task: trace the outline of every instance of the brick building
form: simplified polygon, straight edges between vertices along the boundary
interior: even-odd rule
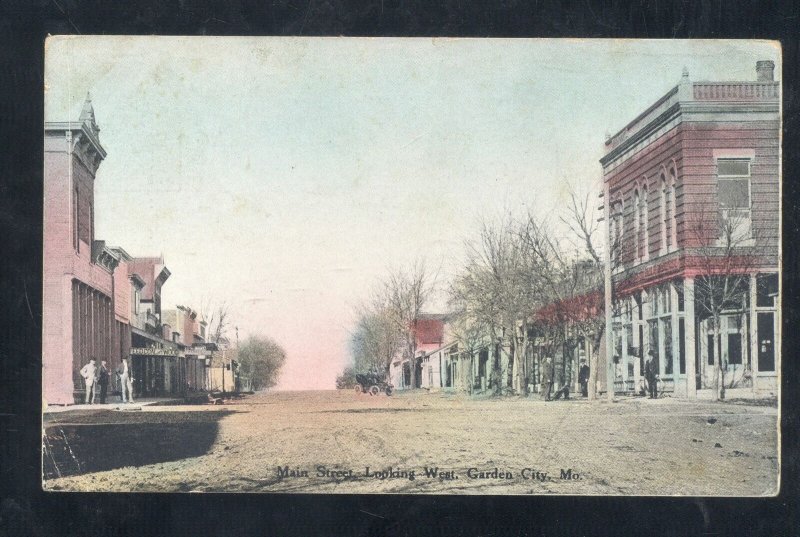
[[[77,121],[45,122],[44,157],[43,316],[42,323],[43,396],[47,404],[72,404],[83,400],[84,381],[78,372],[90,359],[107,360],[111,369],[115,369],[123,357],[132,357],[135,396],[183,392],[186,372],[178,361],[178,346],[162,334],[164,330],[161,320],[161,287],[170,275],[162,257],[133,258],[125,250],[94,238],[94,184],[98,167],[107,154],[99,141],[99,131],[90,99],[88,95]],[[110,393],[118,390],[116,375],[112,375]]]
[[[78,372],[91,358],[104,359],[116,356],[123,343],[119,339],[122,332],[115,318],[113,273],[121,258],[120,252],[107,247],[103,241],[96,241],[94,233],[94,188],[95,174],[106,153],[99,141],[99,131],[88,95],[77,121],[45,123],[44,153],[43,314],[42,322],[43,396],[48,404],[72,404],[83,389],[83,381]]]
[[[180,366],[182,368],[187,390],[192,391],[206,390],[209,383],[209,376],[208,369],[211,365],[211,356],[216,348],[215,344],[206,342],[207,323],[191,308],[179,305],[174,309],[163,311],[163,318],[165,330],[164,338],[168,337],[178,346]],[[170,327],[170,334],[166,334],[166,327]]]
[[[780,369],[779,252],[780,184],[779,180],[780,120],[780,84],[774,80],[774,62],[758,61],[755,81],[717,82],[693,82],[685,70],[679,83],[606,142],[602,159],[605,214],[609,216],[607,241],[612,259],[613,338],[610,344],[617,367],[616,391],[639,390],[645,356],[653,352],[665,387],[674,387],[676,394],[692,397],[713,385],[714,363],[719,359],[726,388],[747,388],[760,393],[777,391],[777,373]],[[729,282],[725,297],[714,306],[723,310],[718,324],[711,313],[719,282]]]

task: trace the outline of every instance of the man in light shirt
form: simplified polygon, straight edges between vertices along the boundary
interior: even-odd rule
[[[93,357],[80,371],[80,375],[85,379],[85,404],[94,404],[94,390],[97,372],[96,360]]]
[[[133,398],[132,385],[133,379],[131,375],[127,358],[123,358],[121,364],[117,367],[116,372],[120,380],[120,387],[122,400],[123,404],[128,402],[133,403]]]

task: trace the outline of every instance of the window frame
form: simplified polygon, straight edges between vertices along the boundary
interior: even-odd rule
[[[715,157],[715,175],[717,183],[717,200],[719,207],[720,224],[719,239],[725,240],[722,225],[728,218],[731,212],[738,212],[742,214],[742,220],[746,225],[746,231],[739,237],[735,240],[747,240],[752,238],[752,167],[754,159],[753,156],[733,155],[720,155]],[[740,181],[744,179],[747,179],[747,207],[724,207],[721,194],[723,181]],[[720,162],[747,162],[747,175],[735,174],[726,174],[724,175],[720,173]]]

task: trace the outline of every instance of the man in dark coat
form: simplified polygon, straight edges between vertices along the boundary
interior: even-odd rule
[[[644,368],[644,375],[647,385],[649,393],[649,397],[655,399],[658,395],[657,388],[658,368],[653,351],[649,351],[647,360],[646,360]]]
[[[97,380],[99,385],[100,391],[100,403],[105,405],[106,401],[107,390],[108,386],[110,377],[110,371],[106,360],[102,360],[101,365],[98,370],[97,375]]]
[[[581,389],[581,393],[583,397],[588,397],[588,389],[589,373],[590,371],[585,359],[581,359],[581,365],[579,371],[578,379]]]

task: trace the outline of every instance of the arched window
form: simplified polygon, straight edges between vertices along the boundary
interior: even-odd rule
[[[668,239],[671,251],[677,249],[677,232],[676,209],[676,171],[674,166],[670,169],[669,188],[669,195],[668,199],[669,205],[669,232]]]
[[[640,214],[641,196],[638,187],[634,190],[634,201],[633,205],[634,219],[633,237],[635,245],[634,253],[636,262],[640,260],[642,256],[641,249],[641,242],[640,235],[641,231]]]
[[[640,216],[639,217],[639,223],[641,227],[640,233],[641,241],[641,259],[645,261],[649,259],[648,228],[649,228],[648,201],[648,192],[646,182],[642,188],[639,207]]]
[[[660,189],[659,194],[660,208],[660,252],[663,254],[667,252],[668,241],[669,197],[668,187],[665,174],[662,172],[660,176]]]

